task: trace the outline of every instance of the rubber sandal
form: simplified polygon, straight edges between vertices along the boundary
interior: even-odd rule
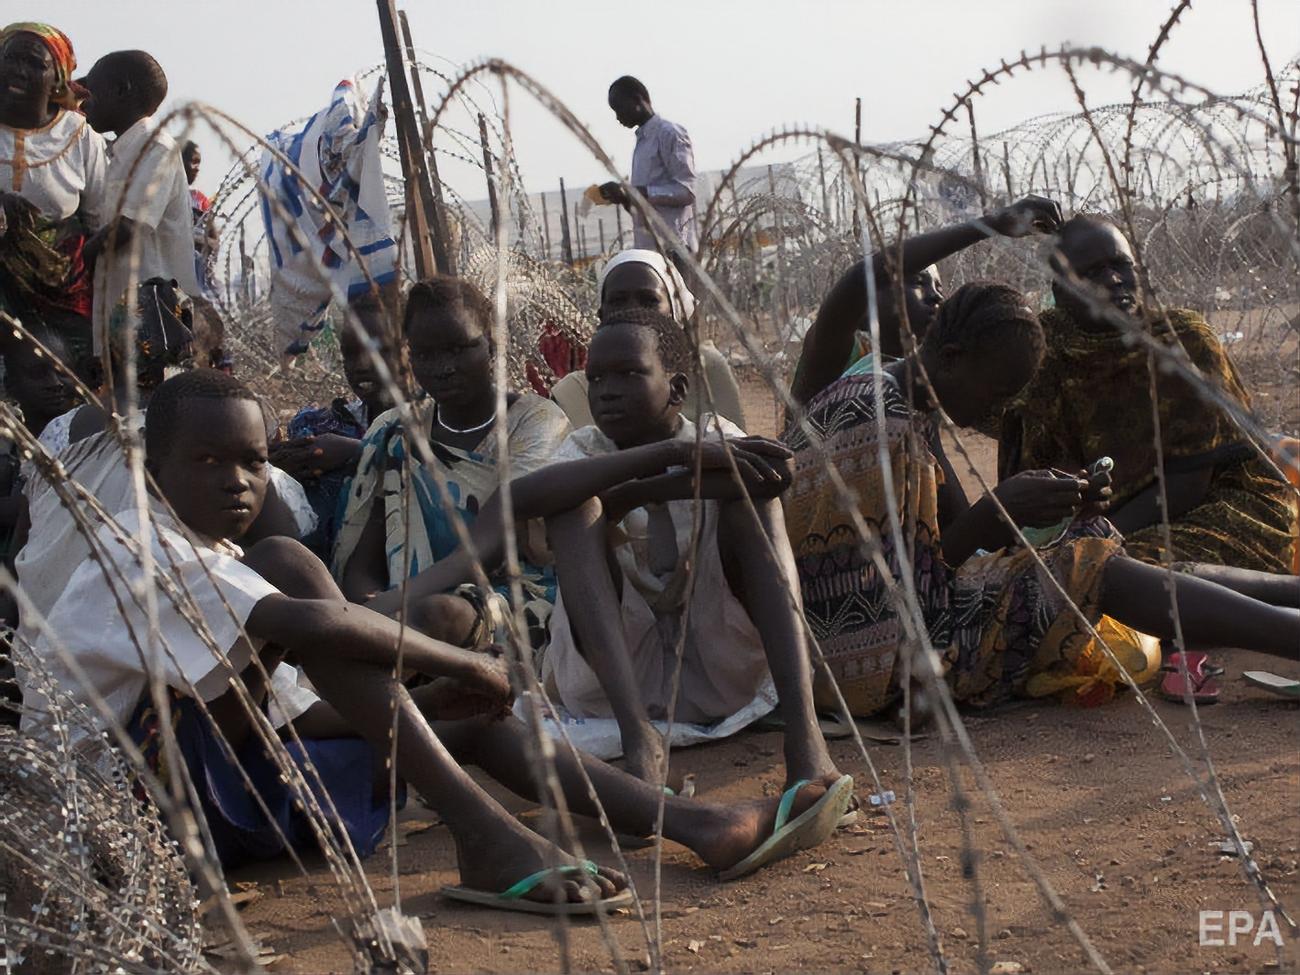
[[[447,899],[493,909],[554,916],[594,916],[599,913],[609,913],[632,903],[632,892],[626,889],[611,897],[599,900],[579,903],[529,900],[525,898],[552,876],[557,875],[565,877],[580,874],[595,876],[598,872],[597,865],[589,860],[576,864],[545,868],[522,879],[503,892],[497,893],[470,888],[459,885],[443,887],[440,892]]]
[[[1208,654],[1200,652],[1187,652],[1185,657],[1192,698],[1199,705],[1215,704],[1219,700],[1220,688],[1213,678],[1224,674],[1224,668],[1208,664]],[[1178,703],[1185,703],[1183,678],[1179,666],[1179,652],[1173,652],[1159,671],[1166,675],[1159,686],[1159,692],[1165,699]]]
[[[1241,675],[1248,683],[1281,697],[1292,700],[1300,700],[1300,680],[1280,676],[1269,672],[1255,671],[1245,671]]]
[[[718,874],[722,882],[738,879],[799,850],[816,846],[832,836],[840,819],[846,812],[852,795],[853,781],[852,776],[844,775],[833,784],[814,805],[792,821],[787,821],[797,794],[811,780],[800,780],[784,792],[778,807],[772,836],[744,859]]]

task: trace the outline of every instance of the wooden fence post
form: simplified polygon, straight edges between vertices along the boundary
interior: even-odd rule
[[[414,91],[416,106],[420,112],[422,137],[421,145],[428,162],[432,194],[431,203],[431,222],[433,254],[436,268],[441,274],[455,274],[455,262],[449,246],[449,237],[442,188],[433,141],[433,137],[412,37],[405,10],[398,12],[408,62],[411,66],[411,80]]]

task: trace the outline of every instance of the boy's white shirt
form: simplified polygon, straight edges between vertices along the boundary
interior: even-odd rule
[[[177,142],[168,132],[159,130],[150,116],[135,123],[110,145],[105,192],[105,221],[121,215],[135,222],[135,238],[130,245],[102,255],[97,264],[94,283],[95,350],[98,354],[114,307],[134,285],[154,277],[175,281],[187,295],[200,295],[194,260],[194,230],[190,192]]]
[[[669,579],[655,573],[646,562],[646,542],[649,532],[649,512],[644,506],[629,512],[619,524],[625,540],[614,550],[623,575],[648,599],[652,601],[664,591]],[[554,453],[552,464],[615,453],[620,449],[593,424],[573,431]],[[694,524],[693,499],[669,501],[666,506],[672,519],[678,550],[684,556],[690,550],[691,534]],[[745,431],[721,415],[709,413],[699,418],[704,427],[704,439],[715,441],[745,437]],[[694,443],[697,437],[697,428],[694,422],[682,417],[681,426],[674,439]]]
[[[187,695],[213,701],[230,687],[231,672],[211,649],[218,647],[236,673],[247,666],[256,647],[241,637],[244,624],[258,601],[279,591],[240,560],[240,548],[228,542],[190,543],[166,513],[154,506],[150,535],[153,561],[183,605],[206,622],[211,643],[197,635],[163,585],[152,580],[160,639],[154,657],[166,684]],[[97,533],[98,546],[114,571],[111,582],[98,562],[88,558],[77,569],[48,614],[46,624],[31,641],[35,656],[70,699],[89,706],[89,694],[61,657],[59,646],[71,655],[122,726],[128,723],[148,686],[149,624],[142,597],[130,591],[144,578],[133,547],[122,541],[112,525],[102,525]],[[277,726],[299,716],[320,699],[309,689],[300,686],[296,669],[281,663],[272,674],[272,723]],[[45,697],[20,670],[24,691],[23,730],[36,734],[48,730],[51,717],[45,709]],[[133,539],[139,538],[139,514],[130,507],[114,516],[120,531]],[[78,737],[76,724],[69,730]]]

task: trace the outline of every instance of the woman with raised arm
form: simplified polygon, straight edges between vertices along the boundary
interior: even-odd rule
[[[795,453],[795,479],[784,506],[807,618],[851,711],[866,716],[895,704],[902,697],[903,657],[918,649],[914,623],[922,621],[956,700],[986,707],[1027,692],[1034,676],[1069,677],[1098,662],[1079,613],[1095,625],[1103,614],[1143,633],[1172,638],[1174,630],[1165,572],[1123,555],[1123,538],[1098,512],[1110,498],[1109,474],[1024,471],[1000,483],[993,493],[1019,527],[1045,527],[1069,520],[1059,539],[1037,551],[1052,579],[1037,567],[1032,550],[1021,547],[989,497],[947,516],[937,502],[943,467],[932,449],[936,411],[941,407],[958,427],[977,427],[1000,412],[1029,382],[1044,356],[1044,337],[1037,317],[1019,292],[1001,285],[967,284],[944,303],[918,350],[884,367],[879,387],[873,374],[843,377],[829,385],[808,404],[807,424],[786,436]],[[1177,576],[1177,607],[1188,644],[1254,649],[1295,659],[1300,656],[1300,610],[1271,604],[1244,593],[1286,595],[1274,576],[1245,572],[1214,582],[1187,574]],[[871,559],[857,529],[860,518],[879,541],[884,565]],[[850,507],[822,460],[829,458],[857,499]],[[818,704],[834,705],[833,689],[820,686]],[[920,619],[907,614],[902,599],[915,600]]]
[[[907,325],[918,346],[944,298],[943,287],[936,263],[996,234],[1013,238],[1054,230],[1061,223],[1060,205],[1042,197],[1030,196],[974,219],[906,238],[903,243],[903,265],[897,270],[888,267],[896,252],[893,245],[871,257],[878,298],[879,351],[887,361],[901,358],[906,351],[902,336],[903,321],[895,302],[897,277],[891,277],[891,270],[903,280]],[[870,336],[867,330],[867,291],[864,261],[859,261],[846,270],[826,296],[804,340],[790,393],[799,404],[807,404],[814,396],[846,372],[865,373],[872,370]]]

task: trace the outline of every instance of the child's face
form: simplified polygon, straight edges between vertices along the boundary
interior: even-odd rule
[[[638,325],[619,324],[598,329],[590,342],[586,372],[589,383],[589,404],[596,424],[620,449],[667,439],[676,434],[681,405],[687,392],[687,380],[683,374],[670,374],[664,367],[653,331]]]
[[[209,538],[235,540],[243,536],[262,510],[268,483],[267,441],[263,416],[259,405],[252,400],[196,398],[182,402],[174,437],[166,456],[150,461],[161,491],[183,522],[196,533]]]
[[[28,422],[45,422],[58,416],[75,406],[75,393],[70,381],[65,378],[51,359],[44,355],[37,356],[34,348],[26,345],[20,353],[10,358],[6,379],[10,393],[21,408]]]
[[[445,308],[422,313],[412,323],[407,341],[412,371],[418,384],[438,402],[447,406],[472,404],[492,387],[491,342],[467,312]]]
[[[599,312],[602,319],[611,318],[615,313],[632,309],[646,309],[670,317],[674,316],[671,299],[662,279],[649,265],[637,261],[616,266],[607,276],[602,287],[601,303]]]
[[[391,405],[388,395],[373,364],[371,352],[351,328],[345,327],[339,334],[340,351],[342,356],[344,373],[349,386],[355,395],[370,408],[373,416],[377,410],[381,411]],[[388,343],[381,339],[378,353],[392,371],[396,370],[398,356]]]

